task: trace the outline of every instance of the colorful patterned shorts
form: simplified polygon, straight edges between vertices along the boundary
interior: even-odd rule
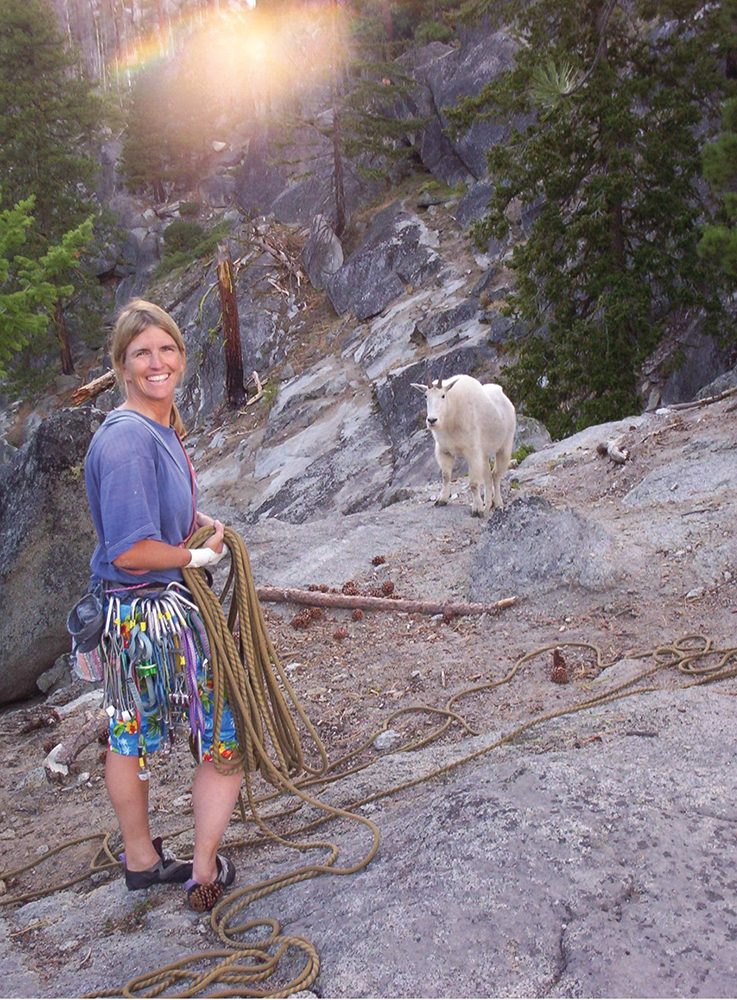
[[[162,704],[163,696],[161,686],[140,684],[136,714],[131,719],[121,718],[119,712],[109,720],[109,746],[113,752],[126,756],[139,756],[142,748],[148,754],[168,748],[173,734],[186,739],[191,731],[188,719],[188,707],[183,707],[178,714],[175,726],[170,705]],[[196,659],[197,690],[202,708],[203,727],[201,741],[202,761],[213,760],[214,701],[212,676],[208,661],[203,661],[202,651],[199,644],[192,643],[190,648]],[[232,757],[238,748],[232,711],[226,700],[222,711],[217,749],[220,756],[227,759]],[[123,634],[137,620],[135,614],[131,615],[131,605],[120,603],[118,624],[122,623]],[[139,718],[142,737],[139,739]],[[158,660],[161,670],[161,658],[159,654]]]
[[[111,750],[124,756],[137,756],[139,752],[138,725],[136,720],[122,722],[111,718],[109,730],[109,743]],[[212,760],[213,724],[213,716],[212,679],[206,680],[203,675],[198,684],[198,688],[204,712],[205,726],[202,740],[202,761]],[[168,735],[163,733],[158,706],[154,705],[150,712],[144,712],[141,716],[146,752],[151,753],[161,749],[162,739],[168,740]],[[237,743],[233,718],[229,704],[226,702],[221,716],[220,737],[218,747],[220,756],[229,760],[237,749]],[[186,724],[186,710],[183,718]]]

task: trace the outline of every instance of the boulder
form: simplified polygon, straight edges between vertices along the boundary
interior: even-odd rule
[[[299,406],[299,400],[295,398],[295,418],[303,428],[272,447],[265,443],[256,450],[254,476],[264,482],[260,489],[260,502],[251,514],[252,518],[270,517],[297,524],[335,512],[348,514],[378,506],[378,500],[391,474],[391,452],[384,427],[372,410],[369,391],[357,388],[352,396],[320,396]],[[339,392],[342,386],[339,378],[334,388]]]
[[[67,614],[85,588],[90,576],[89,562],[96,540],[85,494],[83,463],[91,438],[104,416],[93,408],[59,410],[43,421],[29,442],[16,455],[0,486],[0,703],[25,698],[37,692],[36,681],[71,645],[65,625]]]
[[[735,347],[724,346],[718,338],[706,332],[703,314],[696,314],[685,329],[673,332],[667,336],[644,365],[645,379],[641,386],[642,395],[648,402],[647,408],[652,409],[697,398],[703,388],[708,386],[734,366],[737,355]]]
[[[551,443],[552,439],[544,424],[534,418],[517,413],[515,436],[513,446],[513,451],[517,450],[520,446],[525,445],[532,447],[535,451],[539,451]]]
[[[494,185],[487,181],[479,181],[468,189],[459,202],[455,210],[455,217],[462,226],[467,226],[474,221],[484,217],[487,213],[489,203],[494,192]]]
[[[429,121],[419,138],[419,154],[424,164],[435,176],[452,187],[460,183],[471,184],[487,175],[486,152],[490,145],[502,141],[509,133],[511,123],[522,128],[527,120],[519,116],[510,123],[478,120],[471,128],[455,138],[450,138],[447,131],[449,122],[444,109],[455,106],[463,97],[475,96],[500,73],[513,67],[518,43],[505,33],[484,31],[464,33],[460,49],[436,41],[403,59],[408,75],[415,79],[417,86],[410,96],[399,102],[396,113],[399,118],[424,118]]]
[[[418,286],[436,276],[441,268],[441,260],[431,245],[434,241],[424,224],[417,216],[404,211],[398,203],[394,203],[375,216],[367,234],[355,252],[328,282],[327,289],[331,302],[340,315],[352,310],[359,321],[376,315],[403,293],[408,286]]]
[[[570,509],[557,509],[548,501],[538,496],[526,496],[491,514],[472,558],[469,599],[480,602],[495,601],[513,593],[520,596],[541,594],[562,589],[579,588],[594,591],[603,591],[625,577],[624,570],[618,565],[615,543],[601,526]]]
[[[318,290],[322,290],[343,264],[344,260],[342,246],[339,239],[331,227],[324,215],[316,215],[312,222],[310,233],[302,252],[302,261],[309,279],[313,287]]]
[[[438,313],[433,314],[417,323],[417,331],[424,338],[425,342],[433,346],[443,340],[448,333],[476,318],[479,307],[477,299],[472,298],[462,301],[459,305]]]
[[[737,388],[737,365],[730,370],[725,372],[701,389],[696,395],[696,399],[704,399],[712,397],[728,391]]]

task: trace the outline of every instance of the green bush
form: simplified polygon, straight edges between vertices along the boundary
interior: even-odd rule
[[[181,215],[186,217],[199,215],[200,205],[196,202],[182,201],[179,206],[179,211]]]
[[[414,31],[414,36],[415,42],[419,45],[425,45],[435,41],[447,43],[453,40],[454,36],[454,32],[452,28],[440,21],[434,20],[421,22]]]
[[[173,254],[178,251],[192,251],[205,235],[205,230],[198,222],[179,219],[171,223],[164,232],[165,254]]]
[[[224,219],[208,231],[196,222],[177,220],[165,230],[165,240],[164,257],[157,265],[153,273],[154,280],[160,279],[175,269],[185,267],[194,261],[207,259],[216,252],[218,242],[228,236],[230,223]]]
[[[535,452],[535,448],[529,444],[523,443],[517,450],[513,452],[511,458],[517,461],[518,464],[522,462],[527,456]]]

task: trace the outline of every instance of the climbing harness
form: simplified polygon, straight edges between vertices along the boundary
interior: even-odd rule
[[[154,592],[107,590],[105,594],[107,605],[105,625],[96,653],[102,667],[103,707],[110,719],[115,735],[133,723],[138,737],[139,778],[146,781],[149,777],[145,719],[152,719],[161,737],[161,750],[169,753],[179,731],[187,730],[197,760],[202,761],[202,737],[205,726],[204,712],[198,685],[198,660],[206,672],[210,656],[207,635],[198,612],[185,587],[175,582]]]

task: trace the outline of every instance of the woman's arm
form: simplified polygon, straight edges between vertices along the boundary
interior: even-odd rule
[[[136,575],[156,570],[187,567],[192,561],[191,550],[153,539],[142,539],[113,561],[114,565],[128,573]],[[208,518],[208,522],[215,528],[213,535],[203,544],[202,548],[212,549],[215,553],[222,553],[224,527],[221,522]]]

